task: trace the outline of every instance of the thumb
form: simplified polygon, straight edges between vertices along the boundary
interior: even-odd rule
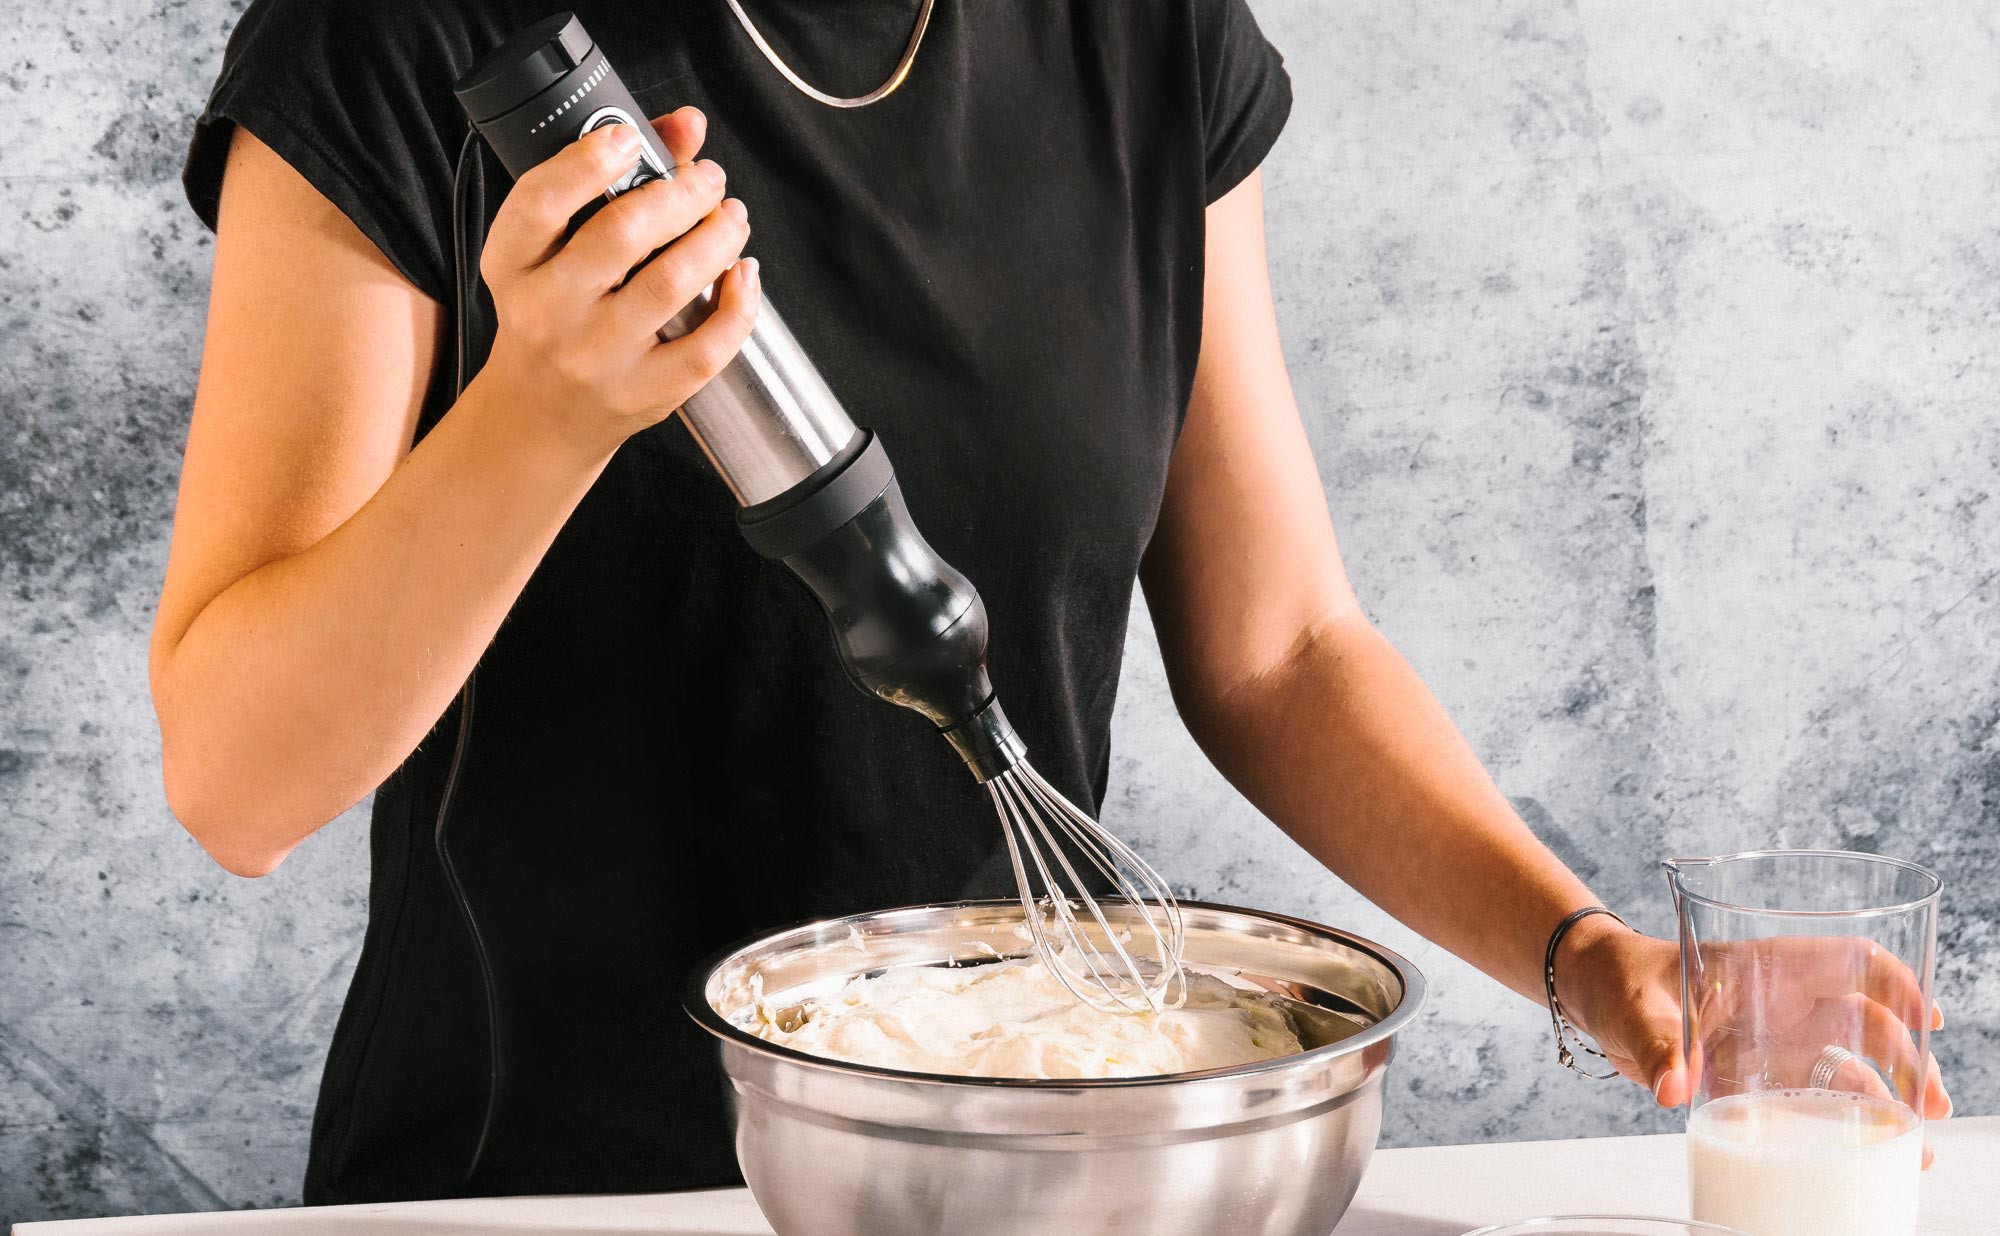
[[[1649,1042],[1640,1059],[1642,1075],[1648,1078],[1656,1103],[1663,1108],[1679,1107],[1687,1103],[1692,1095],[1692,1072],[1683,1056],[1678,1037],[1657,1036]]]
[[[706,135],[707,124],[705,114],[695,107],[687,106],[667,115],[653,118],[652,125],[676,165],[692,163],[702,146]]]

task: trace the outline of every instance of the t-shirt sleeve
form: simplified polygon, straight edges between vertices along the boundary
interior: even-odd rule
[[[185,194],[197,215],[213,229],[232,131],[239,125],[270,147],[348,217],[413,284],[436,300],[445,301],[449,287],[447,250],[453,165],[467,124],[449,89],[471,35],[450,22],[454,6],[394,0],[254,0],[231,36],[217,83],[195,127],[183,173]]]
[[[1263,36],[1245,0],[1196,0],[1195,8],[1204,141],[1207,203],[1213,203],[1247,178],[1258,167],[1276,141],[1288,117],[1292,101],[1291,83],[1280,53]]]

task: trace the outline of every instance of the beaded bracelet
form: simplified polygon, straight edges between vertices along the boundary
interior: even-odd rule
[[[1576,1048],[1588,1054],[1606,1060],[1603,1052],[1585,1042],[1582,1035],[1570,1021],[1563,1009],[1556,990],[1555,961],[1560,943],[1570,929],[1584,918],[1598,914],[1608,915],[1629,928],[1621,916],[1603,906],[1587,906],[1574,911],[1563,919],[1551,934],[1545,955],[1544,974],[1547,1000],[1558,1045],[1558,1061],[1563,1067],[1592,1080],[1608,1080],[1619,1075],[1615,1069],[1608,1073],[1593,1073],[1581,1067],[1570,1044],[1573,1037]]]

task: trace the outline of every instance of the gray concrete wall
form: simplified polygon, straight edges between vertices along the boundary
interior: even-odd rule
[[[2000,1113],[2000,415],[2000,77],[2000,12],[1984,0],[1855,4],[1850,0],[1258,1],[1256,10],[1292,65],[1299,108],[1268,168],[1274,276],[1295,379],[1352,571],[1372,612],[1444,698],[1526,817],[1611,900],[1657,931],[1667,923],[1656,858],[1771,843],[1871,847],[1936,863],[1950,878],[1940,988],[1951,1022],[1937,1041],[1962,1112]],[[177,160],[237,6],[222,0],[139,5],[80,0],[10,11],[0,34],[0,545],[0,1220],[294,1200],[317,1069],[363,926],[365,851],[359,814],[325,830],[268,881],[237,882],[210,866],[164,811],[143,656],[196,357],[210,247],[176,190]],[[1576,1081],[1553,1066],[1544,1015],[1386,921],[1257,818],[1203,763],[1177,725],[1143,619],[1133,638],[1110,817],[1199,895],[1292,911],[1362,930],[1410,953],[1434,979],[1434,1000],[1398,1061],[1385,1137],[1398,1144],[1666,1129],[1633,1088]],[[46,91],[102,101],[102,111],[38,112]]]

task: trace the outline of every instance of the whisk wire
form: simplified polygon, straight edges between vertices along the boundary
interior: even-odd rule
[[[1101,1008],[1114,1004],[1128,1011],[1138,1011],[1110,984],[1100,984],[1098,990],[1089,989],[1090,975],[1103,974],[1110,962],[1086,934],[1079,930],[1073,905],[1050,870],[1036,836],[1039,821],[1022,786],[1010,782],[1003,788],[1007,798],[1010,852],[1016,857],[1017,882],[1037,950],[1051,971],[1077,999]],[[1047,921],[1052,914],[1060,929],[1060,940],[1050,938]],[[1070,963],[1071,956],[1083,956],[1089,972]],[[1030,865],[1040,879],[1039,892],[1027,875]]]
[[[1183,953],[1185,936],[1184,921],[1178,903],[1158,873],[1124,841],[1097,824],[1031,771],[1033,792],[1056,816],[1073,842],[1092,858],[1093,864],[1121,887],[1121,892],[1137,904],[1149,900],[1159,905],[1168,921],[1171,940],[1161,937],[1150,913],[1144,916],[1160,951],[1178,957]],[[1136,874],[1143,887],[1126,878],[1125,872]]]
[[[1001,820],[1018,891],[1037,954],[1069,992],[1083,1003],[1107,1011],[1143,1012],[1178,1007],[1186,997],[1186,977],[1181,961],[1186,929],[1178,904],[1164,880],[1136,852],[1077,808],[1023,761],[988,781],[988,791]],[[1110,895],[1127,904],[1145,931],[1121,931],[1068,853],[1072,847],[1110,887]],[[1091,931],[1078,913],[1079,906],[1096,931]]]
[[[1120,963],[1120,970],[1113,972],[1114,979],[1136,976],[1145,1009],[1154,1009],[1154,1000],[1144,979],[1144,972],[1125,947],[1118,931],[1110,924],[1096,898],[1090,894],[1088,885],[1070,862],[1063,846],[1048,826],[1051,814],[1068,839],[1085,852],[1099,872],[1109,879],[1122,898],[1140,907],[1158,946],[1158,955],[1166,955],[1166,943],[1144,908],[1138,889],[1073,821],[1080,813],[1065,800],[1059,803],[1051,799],[1053,791],[1031,779],[1028,783],[1029,793],[1049,814],[1033,816],[1037,830],[1047,843]],[[1102,978],[1107,960],[1086,934],[1075,930],[1080,925],[1073,912],[1060,915],[1071,941],[1085,944],[1093,978]],[[1127,998],[1123,983],[1107,982],[1102,985],[1122,1008],[1139,1012]]]
[[[1044,889],[1052,887],[1046,867],[1034,846],[1010,777],[1004,775],[988,783],[989,793],[1003,821],[1003,834],[1006,840],[1019,896],[1036,953],[1044,959],[1055,956],[1056,950],[1048,938],[1044,917],[1037,909],[1045,899],[1043,894],[1037,892],[1029,877],[1027,859],[1031,859],[1042,875]],[[1066,987],[1070,985],[1061,968],[1052,965],[1051,969]],[[1072,994],[1084,998],[1071,986]]]

